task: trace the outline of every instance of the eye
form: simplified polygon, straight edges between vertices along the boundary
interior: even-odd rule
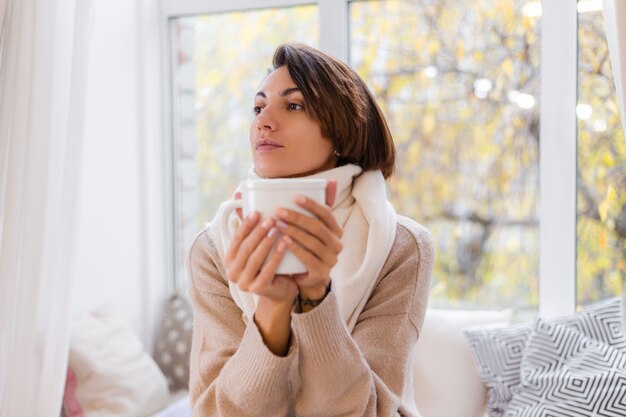
[[[260,106],[254,106],[253,109],[253,113],[257,115],[260,114],[261,110],[262,110]]]
[[[304,110],[304,106],[300,104],[296,103],[289,103],[288,106],[289,110],[299,111],[300,110]]]

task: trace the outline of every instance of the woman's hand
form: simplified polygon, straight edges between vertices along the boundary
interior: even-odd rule
[[[336,181],[330,180],[326,189],[326,205],[322,205],[308,198],[299,197],[295,200],[298,205],[311,213],[315,217],[310,217],[294,211],[280,208],[276,213],[279,220],[276,225],[284,235],[281,241],[306,265],[308,272],[303,274],[297,274],[292,276],[297,285],[302,299],[322,299],[330,282],[330,271],[338,261],[338,256],[342,249],[341,238],[344,232],[332,215],[331,208],[335,200],[337,185]]]
[[[280,234],[274,226],[274,219],[266,219],[260,222],[260,213],[254,212],[245,218],[233,237],[231,245],[224,258],[224,264],[228,279],[237,285],[241,290],[251,292],[289,306],[293,305],[297,292],[297,286],[291,277],[280,275],[276,275],[276,271],[284,255],[287,243],[279,242],[274,252],[268,257],[269,253],[276,242]]]

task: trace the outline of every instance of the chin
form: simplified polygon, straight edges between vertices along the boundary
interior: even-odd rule
[[[263,163],[263,161],[253,160],[256,174],[263,178],[281,178],[302,177],[314,174],[314,173],[326,170],[332,168],[332,166],[328,167],[323,166],[304,166],[300,165],[296,167],[287,167],[286,164],[280,164],[275,162],[271,164],[267,163]]]
[[[289,175],[282,170],[274,167],[263,166],[263,164],[255,164],[255,171],[258,176],[264,178],[279,178],[284,177]]]

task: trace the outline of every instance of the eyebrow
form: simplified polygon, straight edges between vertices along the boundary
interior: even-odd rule
[[[301,92],[301,90],[297,87],[293,87],[285,90],[280,93],[280,96],[284,97],[297,92]],[[255,97],[258,96],[265,98],[266,98],[266,94],[262,91],[260,91],[256,93]]]

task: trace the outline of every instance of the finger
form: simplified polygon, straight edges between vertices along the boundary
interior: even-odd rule
[[[276,289],[282,292],[286,290],[291,290],[294,299],[297,292],[297,285],[293,279],[288,275],[275,275],[271,282],[271,286]]]
[[[242,194],[240,191],[236,191],[233,196],[234,201],[235,200],[238,200],[242,198]],[[235,211],[240,219],[243,219],[243,213],[241,208],[237,208]]]
[[[331,233],[340,238],[342,237],[343,231],[332,214],[331,210],[327,207],[318,203],[311,199],[302,196],[298,196],[295,201],[299,206],[310,212],[315,217],[311,217],[292,210],[280,209],[276,210],[276,215],[279,219],[287,221],[289,223],[295,223],[299,226],[304,228],[311,233],[318,236],[321,231],[315,229],[319,226],[319,221]]]
[[[303,196],[296,197],[296,203],[301,207],[305,209],[324,222],[324,223],[331,231],[333,233],[339,237],[342,237],[343,231],[332,214],[332,212],[330,208],[326,206],[322,205],[311,199]]]
[[[242,242],[239,248],[237,255],[240,259],[243,259],[245,263],[260,243],[263,238],[267,235],[270,230],[274,225],[274,220],[271,218],[265,218],[262,222],[258,223],[256,227],[252,231]]]
[[[296,242],[288,236],[286,234],[281,240],[281,242],[285,242],[287,247],[299,260],[303,262],[309,271],[318,269],[321,261],[311,253]]]
[[[242,272],[243,279],[239,281],[241,287],[250,286],[257,279],[259,272],[262,268],[272,248],[276,242],[283,235],[275,228],[271,228],[266,235],[256,247],[252,253],[247,257],[247,261],[244,269]]]
[[[227,271],[230,279],[234,282],[239,284],[244,277],[239,276],[244,270],[250,255],[258,245],[261,240],[266,235],[273,225],[274,221],[271,219],[266,219],[262,222],[257,222],[254,228],[245,235],[235,248],[233,244],[227,253],[228,267]]]
[[[303,230],[323,242],[331,241],[334,237],[333,233],[329,229],[320,219],[299,213],[292,210],[282,209],[278,209],[276,215],[281,223],[280,228],[284,227],[284,223]]]
[[[273,253],[268,257],[266,262],[257,276],[254,282],[251,286],[251,290],[262,291],[263,288],[271,285],[275,278],[277,271],[286,251],[286,243],[281,240],[278,243]]]
[[[326,205],[332,208],[336,198],[337,186],[337,180],[331,179],[332,180],[328,180],[327,185],[325,191],[325,199]]]
[[[327,239],[321,239],[297,227],[289,225],[281,221],[278,221],[275,226],[284,234],[290,237],[326,264],[333,265],[337,263],[337,255],[342,249],[341,244],[335,236],[327,232]]]
[[[228,261],[232,260],[237,253],[242,242],[250,233],[254,228],[258,222],[260,218],[260,214],[257,212],[252,212],[245,218],[243,222],[237,230],[234,235],[232,240],[231,245],[226,255],[225,260]]]

